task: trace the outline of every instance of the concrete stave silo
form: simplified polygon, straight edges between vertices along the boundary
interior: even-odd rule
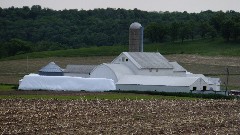
[[[136,22],[135,22],[131,24],[129,28],[129,52],[143,52],[143,31],[144,29],[140,23]]]

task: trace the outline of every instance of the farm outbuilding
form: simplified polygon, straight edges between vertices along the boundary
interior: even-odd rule
[[[151,76],[133,75],[127,75],[120,79],[116,84],[116,89],[119,90],[139,90],[144,91],[149,90],[153,91],[166,92],[190,92],[190,90],[206,90],[208,89],[208,85],[202,78],[196,77],[184,77],[164,76]]]
[[[190,90],[220,90],[220,83],[216,81],[220,79],[206,77],[201,74],[192,74],[190,73],[180,65],[176,62],[170,62],[163,56],[158,52],[123,52],[110,63],[104,63],[100,65],[93,69],[90,76],[92,78],[102,78],[113,79],[116,85],[116,90],[148,90],[155,91],[178,92],[190,92]]]
[[[90,76],[91,71],[98,65],[67,65],[66,69],[64,71],[64,76],[68,76],[77,77],[89,78]]]
[[[43,76],[35,74],[31,74],[29,75],[25,75],[20,84],[18,89],[21,90],[43,90],[62,91],[79,91],[83,90],[92,91],[97,91],[114,90],[117,88],[116,87],[112,79],[98,78],[84,78],[80,77],[60,76]]]
[[[49,64],[43,67],[38,71],[39,75],[48,76],[63,76],[63,72],[64,70],[56,64],[54,62],[50,62]]]

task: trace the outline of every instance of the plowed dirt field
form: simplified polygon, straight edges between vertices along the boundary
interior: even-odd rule
[[[82,134],[120,134],[118,135],[127,134],[207,134],[239,134],[240,130],[239,126],[240,120],[240,101],[224,100],[195,100],[193,101],[183,100],[106,100],[40,100],[34,99],[30,100],[16,99],[0,99],[0,133],[3,134]]]

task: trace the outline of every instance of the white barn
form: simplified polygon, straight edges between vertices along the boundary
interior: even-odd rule
[[[202,90],[204,86],[206,90],[208,88],[208,84],[201,78],[195,77],[184,77],[164,76],[149,76],[135,75],[131,75],[129,76],[125,76],[117,82],[117,90],[139,90],[144,91],[148,90],[157,91],[163,92],[161,91],[174,92],[190,92],[190,90]]]
[[[94,68],[90,75],[90,78],[102,78],[113,79],[116,85],[116,90],[143,90],[141,91],[148,90],[155,91],[176,92],[190,92],[190,90],[220,90],[220,84],[218,79],[212,79],[208,78],[203,75],[197,75],[189,73],[189,72],[176,62],[170,62],[158,52],[123,52],[110,63],[104,63]]]

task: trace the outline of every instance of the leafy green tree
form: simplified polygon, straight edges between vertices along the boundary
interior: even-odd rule
[[[161,23],[151,23],[145,28],[145,32],[146,38],[147,38],[152,42],[163,42],[165,37],[167,33],[167,26]]]
[[[199,27],[201,38],[206,38],[206,36],[209,32],[211,26],[210,25],[208,22],[201,22]]]
[[[188,38],[190,34],[191,29],[189,25],[187,24],[189,23],[183,23],[183,22],[179,24],[179,36],[181,39],[182,44],[184,40],[187,39],[188,39]]]
[[[189,35],[192,40],[194,40],[194,36],[195,38],[197,31],[197,27],[196,29],[197,26],[195,21],[193,20],[191,20],[187,22],[187,24],[189,31]]]
[[[171,38],[173,42],[177,40],[178,40],[179,30],[180,30],[180,26],[178,22],[175,22],[171,23],[169,30],[169,33]]]
[[[29,43],[25,41],[23,41],[20,39],[12,39],[8,42],[4,43],[2,48],[7,52],[7,56],[12,56],[18,54],[24,53],[31,52],[31,48]]]
[[[225,13],[223,11],[219,11],[217,12],[216,12],[212,18],[210,20],[210,24],[213,25],[213,26],[218,33],[221,31],[221,26],[226,17]]]
[[[212,26],[210,26],[209,29],[208,35],[213,39],[217,37],[217,30]]]
[[[240,22],[236,22],[234,23],[233,36],[234,40],[237,41],[240,36]]]
[[[224,38],[228,41],[229,41],[234,32],[234,22],[231,20],[225,20],[222,25],[222,34],[223,38]]]

